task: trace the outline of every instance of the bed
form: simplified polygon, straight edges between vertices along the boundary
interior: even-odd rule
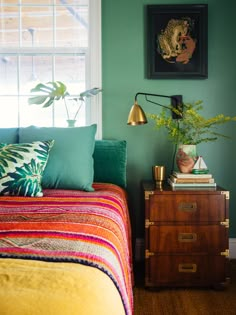
[[[14,180],[0,183],[2,193],[0,197],[0,305],[1,315],[34,315],[43,314],[72,315],[76,314],[85,315],[123,315],[133,315],[131,230],[127,203],[126,182],[126,141],[109,140],[93,141],[96,127],[66,128],[37,128],[33,126],[27,128],[16,129],[16,139],[12,138],[11,132],[0,133],[0,141],[10,144],[19,143],[17,149],[26,147],[21,143],[40,142],[40,149],[35,150],[46,165],[42,175],[41,190],[35,187],[35,182],[31,180],[31,185],[22,184],[22,171],[25,166],[28,171],[29,163],[24,162],[23,167],[16,168],[21,175],[20,179],[14,175]],[[47,161],[42,153],[48,143],[49,138],[56,142],[51,146]],[[73,143],[73,156],[78,163],[71,164],[71,143]],[[75,177],[75,173],[80,172],[80,176],[71,184],[68,178]],[[21,184],[20,194],[16,194],[16,184],[17,180]],[[90,154],[85,153],[85,159],[81,160],[81,156],[89,145]],[[30,189],[34,189],[35,195],[26,195]],[[85,133],[89,130],[90,137],[86,140]],[[14,190],[9,188],[11,182],[14,182]],[[60,155],[61,165],[58,161],[58,153],[61,149]],[[83,135],[79,142],[79,136],[82,131]],[[66,132],[66,139],[61,140]],[[80,164],[81,171],[76,164]],[[85,177],[85,168],[87,172]]]

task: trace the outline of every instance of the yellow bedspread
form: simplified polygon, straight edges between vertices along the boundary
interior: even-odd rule
[[[0,259],[0,297],[1,305],[0,314],[3,315],[124,315],[124,309],[120,295],[112,281],[107,275],[96,268],[89,266],[71,263],[33,261],[18,259]]]

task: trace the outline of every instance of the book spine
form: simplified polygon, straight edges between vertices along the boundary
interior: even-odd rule
[[[173,175],[177,178],[195,178],[195,179],[199,178],[203,179],[201,178],[213,178],[212,174],[197,174],[185,173],[173,172]]]
[[[190,178],[192,177],[188,178],[178,178],[172,175],[170,175],[170,179],[175,183],[214,183],[214,178]]]
[[[174,183],[169,177],[168,182],[171,186],[176,188],[179,187],[216,187],[216,183],[215,182],[213,183]]]

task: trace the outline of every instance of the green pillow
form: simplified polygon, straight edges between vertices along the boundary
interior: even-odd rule
[[[55,143],[50,153],[50,158],[46,166],[42,182],[43,188],[77,189],[88,191],[93,191],[92,185],[94,176],[93,161],[93,156],[95,141],[96,125],[92,125],[90,126],[70,128],[50,127],[38,127],[32,126],[24,128],[20,128],[19,133],[19,142],[26,142],[38,140],[54,139]]]
[[[126,178],[127,156],[127,146],[126,141],[122,140],[98,140],[95,142],[94,159],[94,182],[106,182],[116,184],[124,188],[126,187]]]
[[[0,128],[0,143],[18,143],[18,128]]]
[[[39,197],[43,196],[41,184],[43,172],[47,163],[50,149],[52,148],[54,141],[38,141],[30,143],[12,144],[8,144],[0,143],[0,195],[7,195],[34,196]]]

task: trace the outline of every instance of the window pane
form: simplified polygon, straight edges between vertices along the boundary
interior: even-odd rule
[[[45,108],[41,107],[43,106],[37,105],[28,105],[28,97],[24,97],[22,96],[19,101],[20,105],[19,106],[20,113],[19,120],[19,125],[22,126],[36,125],[37,126],[52,126],[53,113],[52,108],[53,107]]]
[[[56,23],[56,33],[55,35],[56,41],[55,45],[58,47],[88,47],[88,6],[73,6],[67,5],[66,7],[62,6],[58,6],[56,9],[56,13],[55,17]]]
[[[19,59],[20,60],[19,83],[20,94],[27,95],[31,95],[30,90],[34,87],[40,82],[46,83],[44,82],[52,81],[52,76],[53,60],[52,56],[36,55],[29,55],[27,56],[20,56]]]
[[[17,93],[17,71],[18,65],[17,60],[18,60],[16,56],[8,55],[0,55],[0,95],[16,95]]]
[[[21,33],[22,41],[22,46],[27,47],[53,47],[53,8],[49,6],[37,6],[31,7],[26,6],[22,7],[21,14],[21,19],[22,29]]]
[[[71,94],[75,94],[77,95],[85,89],[85,55],[81,55],[77,56],[78,55],[70,56],[56,56],[55,59],[55,80],[65,82],[70,93]]]
[[[18,107],[18,98],[16,97],[12,97],[6,96],[4,97],[0,97],[0,106],[1,110],[0,121],[0,126],[3,127],[17,127],[18,125],[18,112],[19,114]]]
[[[10,7],[6,6],[6,7],[1,5],[0,10],[1,25],[0,32],[0,47],[5,47],[7,42],[8,47],[15,47],[19,45],[19,32],[18,27],[19,25],[18,10],[15,9],[15,7]]]

